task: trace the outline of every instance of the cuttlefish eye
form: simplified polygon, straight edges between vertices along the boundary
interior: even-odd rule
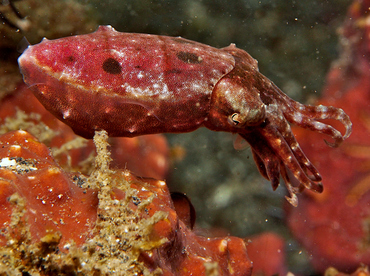
[[[232,115],[228,116],[228,123],[233,126],[237,127],[254,126],[259,125],[264,122],[265,118],[265,105],[262,105],[258,108],[251,108],[247,111],[242,114],[240,113],[233,113]]]
[[[228,121],[231,125],[236,126],[238,126],[240,123],[240,114],[236,113],[232,114],[232,115],[228,117]]]

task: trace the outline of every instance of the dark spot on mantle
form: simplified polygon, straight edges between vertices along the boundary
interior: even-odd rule
[[[202,62],[203,61],[201,57],[193,53],[185,52],[182,51],[177,53],[177,57],[182,61],[188,63],[194,64],[198,64]]]
[[[75,57],[73,56],[68,56],[67,58],[68,62],[74,62],[75,61]]]
[[[103,63],[102,67],[105,72],[112,74],[120,74],[122,70],[122,69],[118,61],[113,58],[107,58]]]
[[[171,70],[167,70],[166,69],[165,74],[180,74],[183,72],[179,69],[172,69]]]

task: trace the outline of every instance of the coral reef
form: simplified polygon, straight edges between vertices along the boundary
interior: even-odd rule
[[[370,274],[370,273],[367,267],[360,267],[355,271],[353,273],[349,274],[342,273],[335,269],[336,268],[329,267],[325,272],[324,276],[369,276]]]
[[[348,17],[340,31],[342,50],[340,59],[334,64],[329,74],[327,83],[321,103],[341,106],[350,116],[354,126],[352,137],[341,148],[329,153],[326,148],[315,145],[311,142],[318,138],[316,135],[298,134],[303,139],[302,148],[307,152],[309,157],[322,173],[325,189],[322,195],[305,194],[301,197],[299,207],[295,209],[288,207],[288,224],[294,234],[307,250],[311,257],[312,263],[316,270],[323,273],[327,267],[332,266],[339,270],[347,273],[352,272],[362,263],[370,265],[370,197],[369,156],[370,116],[369,110],[370,98],[370,40],[369,36],[370,28],[370,17],[368,13],[370,6],[370,0],[355,0],[349,10]]]
[[[223,238],[209,238],[197,236],[179,219],[175,211],[165,182],[157,180],[138,178],[127,171],[109,169],[110,155],[108,149],[107,136],[105,132],[98,132],[94,138],[98,153],[94,171],[88,178],[78,173],[68,174],[54,161],[48,148],[25,131],[14,131],[0,136],[1,210],[0,218],[1,226],[1,242],[0,273],[16,274],[27,273],[34,275],[59,275],[77,273],[84,275],[106,275],[112,273],[128,275],[221,275],[250,275],[252,265],[246,253],[246,246],[242,239],[228,236]]]

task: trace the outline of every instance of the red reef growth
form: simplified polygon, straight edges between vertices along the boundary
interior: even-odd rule
[[[343,146],[333,151],[329,151],[323,146],[311,143],[318,138],[315,133],[297,133],[303,149],[320,171],[324,180],[324,192],[320,195],[308,194],[302,195],[298,208],[289,208],[288,220],[289,226],[311,256],[313,265],[317,271],[323,272],[330,266],[347,273],[352,272],[361,264],[370,264],[370,141],[370,113],[369,109],[370,101],[370,0],[356,0],[349,9],[348,18],[341,29],[342,50],[340,59],[336,62],[329,74],[325,91],[320,103],[324,105],[328,104],[342,107],[349,115],[353,123],[353,134]]]
[[[80,188],[72,182],[70,178],[54,161],[47,147],[36,140],[37,139],[24,131],[17,131],[5,134],[0,137],[0,155],[1,199],[2,209],[1,216],[2,228],[10,225],[10,220],[13,209],[9,197],[16,193],[25,201],[27,210],[27,220],[32,240],[39,240],[47,234],[53,232],[59,231],[63,234],[61,240],[63,245],[72,238],[79,245],[86,240],[86,236],[82,233],[87,233],[88,228],[96,219],[96,212],[97,202],[96,193],[92,190],[87,191]],[[1,245],[6,244],[6,236],[1,236]],[[17,231],[17,229],[9,228],[8,231]]]
[[[96,168],[90,176],[86,177],[78,173],[67,173],[56,163],[47,147],[26,131],[14,131],[0,136],[0,172],[1,176],[0,189],[0,202],[1,206],[0,221],[1,236],[0,261],[0,273],[28,273],[34,275],[64,275],[78,272],[84,275],[106,275],[113,272],[122,275],[250,275],[252,265],[246,253],[246,246],[242,239],[229,236],[222,238],[209,238],[197,236],[177,216],[167,187],[164,181],[136,177],[127,171],[109,169],[110,154],[107,150],[106,133],[102,132],[96,135],[94,139],[97,146]]]
[[[370,274],[370,273],[367,267],[361,267],[357,269],[357,270],[350,274],[348,274],[342,273],[335,269],[335,268],[329,267],[325,272],[325,276],[369,276]]]

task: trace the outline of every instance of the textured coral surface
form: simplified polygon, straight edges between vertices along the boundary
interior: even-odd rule
[[[96,219],[96,210],[97,204],[96,193],[92,190],[87,191],[80,189],[60,167],[55,162],[46,146],[24,131],[15,131],[1,136],[0,141],[0,151],[1,161],[0,165],[1,183],[1,201],[2,205],[1,220],[3,227],[9,225],[12,211],[12,204],[8,198],[15,193],[26,202],[27,208],[27,223],[30,229],[30,233],[33,240],[39,240],[47,234],[52,232],[61,231],[62,235],[61,244],[64,245],[68,240],[72,239],[79,245],[84,241],[88,229]],[[6,244],[6,238],[2,235],[1,240],[2,245]],[[19,231],[12,228],[7,231]]]
[[[162,275],[209,275],[214,272],[218,275],[250,275],[252,265],[246,253],[246,246],[242,239],[229,236],[222,238],[209,238],[198,236],[179,219],[172,203],[168,189],[164,181],[138,178],[127,171],[113,170],[109,168],[110,154],[107,150],[106,132],[95,136],[98,154],[96,161],[96,168],[88,178],[78,174],[68,174],[56,163],[47,147],[26,131],[14,131],[0,136],[1,210],[0,218],[1,226],[1,242],[0,273],[30,273],[34,275],[58,275],[78,272],[90,275],[103,275],[114,272],[123,275],[148,275],[164,273]]]
[[[301,134],[303,140],[302,147],[323,175],[325,189],[322,195],[304,194],[298,208],[289,210],[288,223],[294,234],[307,249],[312,258],[312,262],[317,271],[324,272],[327,267],[332,266],[341,271],[352,272],[361,264],[370,264],[370,177],[369,173],[370,147],[370,114],[369,110],[370,98],[370,17],[368,13],[370,6],[370,1],[358,1],[353,3],[349,11],[348,18],[341,29],[342,50],[341,57],[334,65],[328,76],[328,80],[324,95],[320,103],[340,106],[349,114],[353,123],[353,134],[343,146],[333,151],[328,151],[324,146],[316,145],[311,142],[319,138],[313,134]]]
[[[326,270],[324,275],[327,276],[366,276],[370,275],[370,273],[367,267],[359,267],[357,270],[350,274],[347,274],[340,272],[334,268],[331,267]]]

